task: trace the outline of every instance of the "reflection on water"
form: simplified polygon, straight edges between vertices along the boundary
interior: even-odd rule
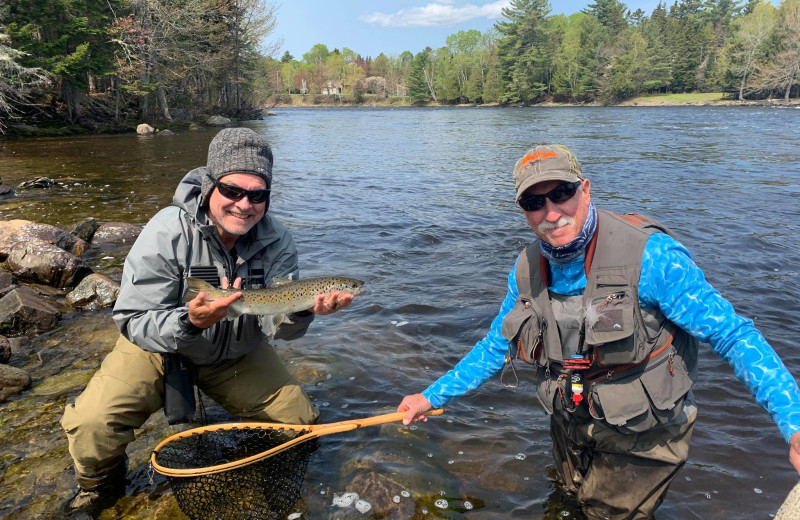
[[[265,120],[246,123],[269,138],[275,155],[273,211],[295,232],[304,276],[339,274],[366,280],[366,292],[341,314],[317,319],[303,339],[279,344],[280,353],[308,391],[327,422],[393,411],[403,394],[419,391],[458,361],[486,331],[503,298],[508,270],[531,235],[513,202],[512,164],[532,143],[561,142],[571,147],[582,161],[597,205],[619,212],[650,214],[672,228],[691,251],[711,282],[760,327],[795,375],[800,367],[800,355],[794,347],[800,304],[800,233],[796,202],[800,189],[800,144],[795,111],[770,108],[677,108],[383,109],[286,109]],[[446,406],[446,414],[409,429],[395,424],[327,436],[310,462],[302,499],[295,508],[306,518],[582,518],[577,506],[556,487],[546,418],[535,401],[530,369],[516,366],[521,383],[515,390],[502,387],[497,377],[472,394]],[[68,228],[85,217],[142,224],[169,202],[175,186],[186,171],[205,162],[206,147],[215,132],[210,130],[165,137],[110,136],[0,142],[0,179],[9,186],[42,175],[59,183],[49,190],[19,189],[17,197],[0,199],[0,219],[27,219]],[[116,339],[109,313],[67,313],[58,329],[32,338],[26,351],[13,359],[34,376],[33,388],[0,407],[0,516],[11,518],[49,517],[72,490],[70,462],[58,422],[65,403],[75,397]],[[769,417],[753,400],[725,363],[705,349],[701,354],[701,377],[697,390],[700,412],[690,458],[656,517],[660,520],[768,518],[798,479],[788,462],[787,448]],[[115,514],[127,518],[181,518],[163,480],[148,478],[146,462],[153,447],[175,429],[156,413],[129,447],[132,469],[128,493]],[[119,279],[123,252],[93,251],[87,254],[94,269]],[[351,491],[370,504],[369,512],[333,505],[334,497]],[[222,421],[228,418],[212,406],[211,415]]]

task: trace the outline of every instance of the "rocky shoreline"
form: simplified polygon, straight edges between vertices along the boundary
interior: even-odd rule
[[[30,374],[21,367],[27,363],[26,348],[32,336],[56,328],[65,313],[95,311],[113,306],[119,292],[119,284],[104,275],[94,272],[83,258],[90,249],[101,247],[106,251],[130,246],[141,231],[141,227],[131,224],[114,222],[100,223],[92,218],[76,224],[69,232],[53,226],[24,220],[0,220],[0,349],[0,403],[27,390],[33,382]]]

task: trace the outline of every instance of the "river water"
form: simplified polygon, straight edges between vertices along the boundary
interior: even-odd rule
[[[568,145],[581,159],[596,205],[618,212],[642,212],[667,224],[690,250],[712,284],[758,325],[794,375],[800,373],[800,354],[794,347],[800,313],[800,227],[797,202],[800,191],[800,110],[787,108],[624,108],[280,109],[275,117],[243,123],[268,137],[275,153],[272,211],[291,228],[298,244],[302,276],[337,274],[364,279],[367,291],[342,313],[317,319],[303,339],[278,344],[280,354],[298,375],[327,422],[393,411],[404,394],[419,392],[453,365],[484,335],[504,296],[507,274],[517,254],[533,236],[513,202],[512,164],[533,143],[557,142]],[[502,386],[497,377],[473,393],[446,405],[446,414],[410,429],[393,424],[325,437],[310,464],[299,509],[305,518],[584,518],[556,486],[546,418],[536,402],[529,369],[517,366],[523,384],[514,390]],[[59,182],[48,190],[18,190],[17,197],[0,199],[0,219],[27,219],[68,228],[85,218],[141,224],[170,201],[174,187],[188,169],[203,164],[213,129],[162,137],[124,135],[0,142],[0,178],[10,186],[41,175]],[[766,519],[775,513],[798,477],[788,462],[788,448],[768,414],[758,406],[727,365],[703,345],[696,391],[700,411],[689,460],[656,516],[659,520]],[[114,342],[115,330],[109,312],[66,313],[58,329],[31,338],[28,351],[11,360],[33,374],[33,388],[0,406],[0,516],[11,518],[53,517],[73,489],[70,461],[58,422],[66,401],[74,399]],[[106,518],[182,518],[162,478],[148,479],[146,462],[152,448],[172,431],[157,413],[129,447],[132,469],[128,494]],[[124,251],[91,251],[87,256],[94,269],[119,280]],[[333,505],[333,495],[352,490],[374,506],[367,514]]]

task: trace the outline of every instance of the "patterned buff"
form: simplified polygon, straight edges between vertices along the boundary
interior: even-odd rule
[[[551,263],[564,263],[574,259],[584,254],[584,249],[595,232],[597,223],[597,212],[594,204],[590,202],[588,214],[581,231],[578,236],[574,239],[570,243],[560,247],[554,247],[540,239],[541,252]]]

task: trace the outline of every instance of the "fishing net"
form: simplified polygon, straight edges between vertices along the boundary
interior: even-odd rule
[[[153,453],[153,464],[158,472],[166,475],[181,511],[192,520],[217,519],[260,519],[283,520],[299,498],[309,458],[318,449],[318,441],[315,437],[267,457],[258,457],[263,453],[308,433],[308,430],[292,430],[252,427],[230,427],[223,429],[199,429],[185,436],[172,436]]]
[[[154,470],[167,477],[180,508],[191,520],[263,519],[282,520],[299,498],[309,458],[318,447],[318,437],[403,420],[405,411],[327,424],[297,425],[262,423],[230,423],[197,428],[176,434],[162,441],[155,449],[151,457],[151,464]],[[426,411],[423,415],[442,415],[443,409]]]

